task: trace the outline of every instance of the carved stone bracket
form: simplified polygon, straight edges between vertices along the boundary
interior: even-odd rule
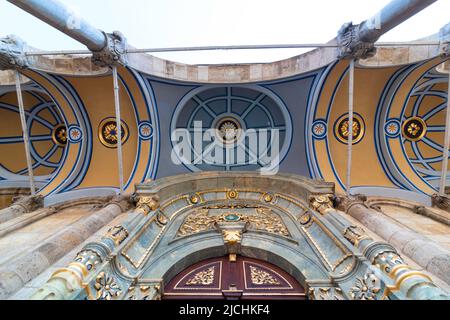
[[[248,223],[244,222],[229,223],[225,222],[219,222],[215,224],[217,229],[222,234],[224,243],[227,249],[227,254],[239,254],[241,250],[241,244],[243,235],[246,231]]]
[[[160,200],[158,196],[156,195],[153,195],[149,196],[142,196],[137,198],[136,211],[138,211],[145,215],[147,215],[151,212],[155,211],[159,208],[160,204]]]
[[[13,201],[13,205],[16,206],[21,206],[24,210],[26,212],[32,212],[43,207],[44,199],[44,197],[40,195],[37,195],[33,196],[29,196],[14,198]]]
[[[310,198],[310,205],[312,209],[318,212],[323,215],[324,215],[330,211],[334,211],[332,199],[332,195],[317,195],[319,196],[314,196]]]
[[[5,38],[0,38],[0,70],[5,70],[19,68],[26,68],[28,65],[28,61],[25,53],[27,46],[25,42],[19,38],[13,35],[10,35]]]
[[[374,56],[376,52],[376,48],[374,47],[374,43],[364,42],[359,39],[358,33],[360,25],[354,25],[350,22],[344,24],[341,28],[338,33],[337,40],[340,47],[340,53],[339,58],[343,58],[364,59]]]
[[[449,197],[445,195],[434,194],[431,198],[432,200],[432,206],[444,210],[448,212],[450,212],[450,197]]]
[[[105,67],[120,64],[118,63],[127,64],[126,54],[127,46],[127,41],[124,35],[118,31],[115,31],[111,34],[105,33],[107,40],[107,44],[103,50],[97,52],[93,52],[92,61],[96,66]]]

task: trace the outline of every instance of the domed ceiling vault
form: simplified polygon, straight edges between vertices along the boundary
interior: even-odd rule
[[[282,79],[244,84],[202,84],[163,79],[141,73],[130,68],[119,68],[126,192],[133,192],[134,184],[150,179],[197,171],[259,170],[261,163],[223,165],[206,161],[192,165],[180,164],[172,161],[174,142],[170,134],[176,129],[192,130],[195,121],[202,121],[205,129],[215,128],[224,133],[223,138],[238,139],[235,129],[279,129],[279,171],[335,182],[337,191],[343,192],[346,166],[346,140],[350,131],[348,127],[348,61],[341,60],[311,72]],[[355,122],[352,130],[354,137],[352,179],[354,192],[373,194],[391,192],[391,196],[408,197],[412,194],[422,194],[420,200],[426,201],[435,192],[441,168],[445,105],[447,97],[448,80],[434,68],[444,61],[440,57],[412,64],[374,68],[358,66],[355,71]],[[112,78],[110,74],[90,76],[67,76],[31,69],[22,72],[34,83],[25,88],[30,131],[32,138],[34,167],[42,194],[51,196],[57,201],[83,196],[116,193],[118,188],[117,146]],[[13,159],[24,155],[17,113],[12,125],[2,126],[0,147],[11,151],[1,153],[2,184],[25,178],[24,164]],[[3,106],[14,105],[14,92],[4,86],[1,97],[3,121],[14,118],[14,112]],[[67,142],[64,148],[49,138],[59,125],[64,125]],[[408,137],[408,130],[419,138]],[[270,149],[271,138],[267,142]]]

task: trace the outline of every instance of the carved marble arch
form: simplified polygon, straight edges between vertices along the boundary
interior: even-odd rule
[[[289,174],[266,176],[250,172],[204,172],[165,178],[136,185],[136,207],[119,225],[112,228],[100,240],[87,244],[68,267],[57,270],[43,287],[34,295],[33,299],[147,300],[164,298],[164,288],[169,288],[178,275],[195,264],[208,259],[224,259],[230,263],[254,259],[271,265],[292,276],[295,282],[305,289],[308,299],[326,300],[347,299],[361,300],[406,299],[418,297],[438,298],[446,295],[433,283],[430,277],[408,266],[392,246],[383,242],[378,242],[369,237],[362,228],[353,225],[340,213],[333,208],[334,184],[309,179]],[[194,275],[185,282],[210,281],[211,268],[205,268],[199,276]]]

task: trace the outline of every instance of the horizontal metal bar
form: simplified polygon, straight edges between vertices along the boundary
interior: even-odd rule
[[[229,50],[254,50],[277,49],[327,48],[339,48],[339,45],[333,44],[276,44],[274,45],[242,45],[220,46],[208,46],[186,47],[158,48],[134,49],[129,49],[125,52],[129,54],[138,53],[152,53],[175,52],[202,51]],[[421,41],[419,42],[386,42],[374,43],[375,47],[397,47],[420,46],[438,46],[442,44],[438,41],[429,41],[425,42]],[[62,55],[67,55],[71,54],[76,55],[84,55],[91,54],[91,51],[85,50],[61,50],[57,51],[33,51],[24,53],[27,56]]]

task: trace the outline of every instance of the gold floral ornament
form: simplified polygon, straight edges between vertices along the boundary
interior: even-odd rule
[[[227,192],[227,199],[237,199],[239,194],[238,195],[238,191],[234,190],[231,190]]]
[[[418,117],[411,117],[404,122],[402,128],[402,133],[405,139],[409,140],[410,141],[418,141],[420,140],[426,135],[427,131],[427,126],[424,120]]]
[[[100,123],[99,128],[99,134],[98,132],[99,139],[103,145],[109,148],[117,148],[118,138],[118,134],[117,123],[115,118],[107,118]],[[129,132],[128,127],[123,120],[121,123],[121,128],[122,144],[126,143],[129,136]]]
[[[67,145],[67,129],[65,125],[63,124],[58,124],[52,131],[52,139],[55,144],[60,147],[63,147]]]
[[[349,125],[349,117],[347,113],[339,118],[335,125],[335,134],[338,140],[343,143],[347,144],[350,131],[352,132],[353,144],[356,144],[362,140],[364,136],[365,130],[365,125],[362,117],[354,113],[353,120],[352,130],[350,130]]]
[[[355,286],[351,288],[350,293],[353,300],[377,300],[377,295],[381,290],[380,281],[371,270],[362,278],[358,278],[356,281]]]
[[[280,285],[281,283],[266,271],[259,269],[253,266],[250,266],[251,276],[251,280],[252,284],[257,285]]]
[[[113,277],[109,276],[104,272],[102,272],[97,276],[96,281],[94,287],[96,289],[97,293],[96,299],[99,300],[110,300],[117,297],[122,293],[121,289]]]
[[[200,285],[207,286],[213,284],[215,272],[215,267],[213,266],[205,270],[197,273],[185,283],[189,286],[196,285]]]

